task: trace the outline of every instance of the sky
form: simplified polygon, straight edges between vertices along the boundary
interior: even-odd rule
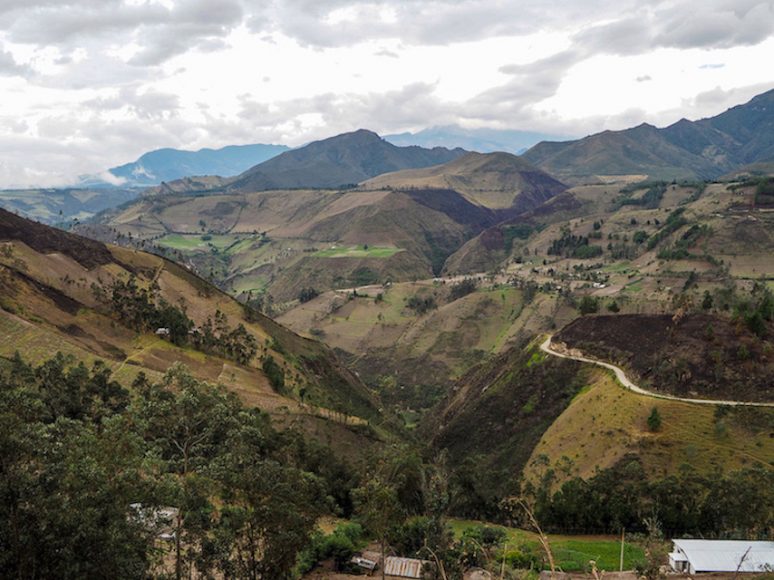
[[[192,149],[250,143],[279,143],[292,146],[363,127],[385,135],[443,125],[531,131],[580,136],[608,129],[620,129],[646,122],[662,127],[680,119],[709,117],[774,87],[774,0],[643,1],[615,0],[0,0],[0,187],[58,186],[74,183],[78,175],[98,173],[161,147]]]

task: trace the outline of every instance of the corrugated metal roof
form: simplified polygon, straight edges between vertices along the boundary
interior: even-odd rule
[[[743,572],[759,572],[764,571],[769,567],[774,568],[774,541],[715,540],[679,539],[673,541],[676,549],[684,553],[693,568],[697,572],[734,572],[738,569]]]
[[[396,557],[387,557],[385,560],[385,573],[388,575],[419,579],[422,578],[423,570],[425,562],[421,560],[415,559]]]

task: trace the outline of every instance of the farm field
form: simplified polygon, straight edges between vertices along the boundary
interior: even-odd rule
[[[245,236],[232,235],[220,235],[204,234],[200,235],[192,234],[167,234],[155,242],[160,246],[182,251],[194,251],[207,250],[212,247],[223,250],[232,246],[237,242],[245,239]]]
[[[388,258],[399,252],[404,251],[402,248],[383,246],[365,246],[333,247],[317,251],[313,255],[314,257],[325,258],[337,258],[341,257],[360,258]]]
[[[558,567],[564,572],[581,572],[590,570],[589,562],[593,560],[601,571],[615,571],[619,570],[620,546],[620,537],[589,535],[578,536],[549,534],[549,543]],[[504,530],[506,534],[505,546],[506,556],[520,553],[519,546],[523,546],[533,550],[541,550],[537,535],[530,531],[471,520],[451,519],[449,523],[456,537],[461,537],[465,530],[483,525]],[[637,545],[624,541],[624,571],[633,569],[646,558],[643,549]]]

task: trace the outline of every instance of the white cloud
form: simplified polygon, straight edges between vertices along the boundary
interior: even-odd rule
[[[61,182],[131,160],[148,150],[163,146],[193,148],[252,142],[281,142],[293,145],[361,126],[388,133],[448,124],[578,134],[647,121],[657,124],[714,114],[774,85],[774,71],[764,65],[774,50],[774,2],[755,0],[709,0],[700,4],[686,0],[583,0],[219,0],[0,0],[0,92],[5,96],[0,121],[0,186]]]

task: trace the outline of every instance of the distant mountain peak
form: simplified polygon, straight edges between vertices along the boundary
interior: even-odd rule
[[[714,117],[692,121],[682,119],[665,128],[658,128],[646,123],[620,131],[605,131],[578,140],[559,143],[540,142],[524,154],[525,158],[545,170],[561,178],[577,181],[593,180],[602,175],[646,175],[654,179],[713,179],[749,164],[774,159],[774,105],[774,90],[769,90],[740,105],[733,107]]]
[[[290,149],[282,145],[252,144],[250,145],[231,145],[219,149],[203,148],[196,151],[181,150],[170,148],[162,148],[144,153],[134,162],[111,168],[108,172],[113,179],[110,183],[100,176],[82,176],[81,186],[102,186],[113,185],[117,182],[126,187],[149,187],[187,177],[207,175],[234,176],[255,165]]]
[[[372,131],[365,129],[358,130],[333,136],[281,154],[274,158],[253,167],[236,177],[228,187],[229,191],[255,191],[271,189],[326,188],[337,188],[355,184],[380,174],[405,169],[426,167],[441,164],[457,158],[467,153],[462,149],[451,150],[441,147],[430,149],[415,146],[399,147],[388,142]]]

